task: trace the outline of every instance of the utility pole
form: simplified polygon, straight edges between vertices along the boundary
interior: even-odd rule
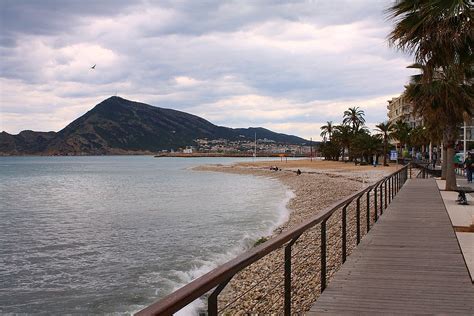
[[[313,155],[312,144],[312,138],[310,138],[310,161],[312,162]]]

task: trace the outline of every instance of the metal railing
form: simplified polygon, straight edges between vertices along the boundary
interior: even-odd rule
[[[410,164],[410,168],[413,167],[419,170],[419,172],[416,178],[426,178],[437,177],[441,177],[441,171],[440,169],[436,169],[430,168],[431,163],[413,162]]]
[[[262,258],[279,249],[284,251],[283,260],[284,275],[282,280],[283,288],[282,306],[284,315],[291,315],[292,311],[293,279],[292,272],[292,248],[302,235],[309,230],[319,224],[319,257],[314,259],[319,261],[320,271],[319,277],[320,293],[327,287],[328,277],[327,257],[328,253],[327,235],[328,231],[328,221],[339,209],[342,217],[337,222],[342,230],[340,238],[341,250],[341,263],[345,262],[348,255],[347,216],[348,207],[355,208],[355,225],[356,231],[353,237],[355,243],[359,244],[363,233],[367,233],[382,214],[384,210],[393,199],[409,176],[408,165],[404,167],[375,183],[326,208],[311,218],[296,226],[283,232],[260,245],[255,247],[200,277],[140,311],[135,315],[171,315],[212,290],[207,297],[207,305],[208,315],[213,316],[219,314],[218,296],[233,278],[236,274]],[[365,214],[365,223],[361,216],[362,209]],[[278,265],[272,272],[282,267]],[[361,199],[366,200],[362,204]]]

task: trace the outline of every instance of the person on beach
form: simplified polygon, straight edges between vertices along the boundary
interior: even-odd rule
[[[297,175],[301,175],[301,171],[299,168],[296,173]]]
[[[474,169],[474,163],[473,158],[471,153],[468,153],[468,154],[464,162],[464,167],[466,171],[467,181],[468,183],[472,183],[472,176]]]

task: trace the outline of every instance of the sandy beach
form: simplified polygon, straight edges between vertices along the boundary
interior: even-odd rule
[[[294,192],[295,196],[289,202],[287,206],[290,212],[288,221],[275,229],[273,235],[264,237],[270,238],[316,214],[333,203],[373,183],[401,167],[394,165],[388,167],[358,166],[351,163],[315,160],[291,160],[289,161],[275,161],[244,163],[229,165],[208,165],[197,167],[196,170],[233,173],[269,177],[277,179]],[[247,313],[276,314],[282,311],[283,301],[283,250],[279,249],[253,264],[236,275],[219,297],[219,310],[228,315],[243,315]],[[303,234],[293,247],[292,264],[293,268],[292,277],[293,281],[292,290],[293,312],[302,313],[308,310],[319,295],[319,225]],[[340,243],[340,210],[328,220],[328,278],[341,266]],[[355,208],[348,207],[348,253],[355,247]],[[295,173],[299,168],[301,175]],[[364,222],[362,230],[366,230]]]

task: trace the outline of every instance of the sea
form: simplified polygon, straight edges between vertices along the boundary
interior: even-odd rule
[[[294,194],[276,180],[263,177],[215,172],[195,171],[192,167],[208,164],[229,164],[241,161],[251,161],[258,158],[155,158],[151,156],[100,156],[96,157],[0,157],[0,314],[85,315],[130,315],[250,248],[257,239],[270,233],[288,218],[287,203]],[[180,315],[196,315],[204,303],[198,300],[182,311]]]

